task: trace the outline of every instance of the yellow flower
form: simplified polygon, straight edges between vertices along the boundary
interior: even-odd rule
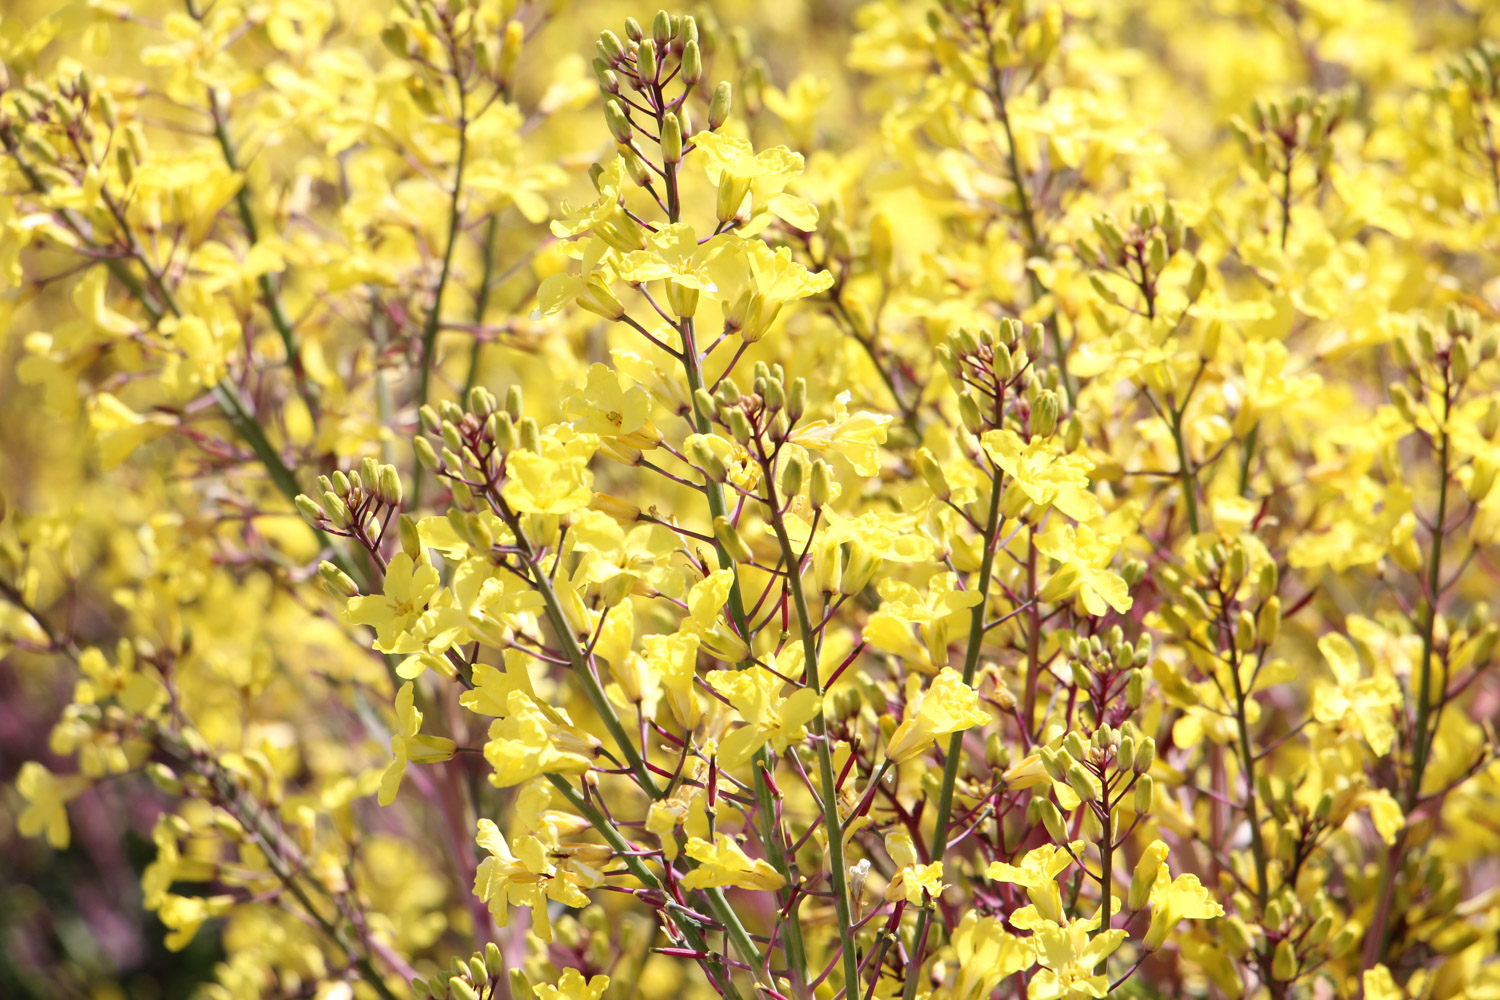
[[[163,941],[169,951],[180,951],[190,943],[204,922],[229,913],[236,903],[235,897],[228,895],[220,895],[209,897],[188,897],[172,894],[165,894],[156,909],[157,917],[170,930]]]
[[[651,400],[649,394],[637,384],[623,389],[616,373],[603,364],[595,364],[589,369],[586,386],[580,390],[574,390],[564,401],[565,410],[574,418],[574,428],[583,433],[618,439],[622,444],[641,449],[654,448],[661,442],[661,433],[651,420]]]
[[[416,621],[426,608],[426,604],[440,585],[440,578],[436,569],[427,563],[418,564],[404,552],[394,556],[388,564],[382,594],[349,598],[345,615],[349,621],[374,628],[377,635],[374,647],[384,652],[395,651],[401,637]]]
[[[921,863],[910,835],[904,831],[896,831],[886,835],[885,844],[887,852],[898,869],[885,888],[884,897],[888,902],[904,898],[911,906],[923,906],[926,900],[939,898],[945,888],[943,881],[944,866],[941,860],[926,864]]]
[[[27,761],[21,765],[16,781],[16,788],[28,803],[17,819],[17,827],[21,835],[31,837],[44,833],[49,844],[56,849],[64,849],[69,845],[70,833],[65,804],[90,787],[89,779],[78,775],[60,777],[52,774],[45,766],[34,761]]]
[[[768,741],[779,751],[806,737],[805,725],[821,711],[822,700],[818,692],[809,687],[798,688],[784,698],[780,693],[785,684],[781,676],[759,665],[753,665],[743,670],[719,670],[708,675],[708,683],[728,700],[746,724],[721,740],[718,759],[722,767],[736,768],[748,761]],[[771,664],[779,666],[773,656]]]
[[[990,715],[981,708],[976,692],[951,668],[943,668],[925,692],[910,683],[905,718],[893,733],[887,747],[887,757],[899,763],[911,759],[929,748],[938,736],[949,735],[990,721]]]
[[[1224,916],[1222,905],[1213,899],[1196,875],[1184,874],[1173,879],[1166,865],[1162,864],[1157,870],[1156,881],[1149,897],[1153,910],[1152,919],[1142,946],[1149,950],[1155,950],[1161,947],[1167,937],[1183,919],[1209,919]]]
[[[862,411],[850,416],[846,410],[852,394],[846,390],[835,396],[835,413],[833,422],[820,420],[800,422],[791,432],[789,440],[806,448],[819,451],[828,450],[840,454],[849,459],[856,472],[863,476],[874,476],[880,472],[880,446],[886,442],[886,428],[894,418],[887,415]]]
[[[761,240],[733,237],[726,242],[724,250],[709,263],[708,269],[716,288],[715,296],[724,304],[725,331],[737,332],[744,341],[755,342],[764,337],[785,305],[815,295],[832,288],[833,278],[829,271],[812,272],[792,258],[789,248],[772,249]]]
[[[647,238],[647,248],[626,253],[617,268],[621,280],[636,284],[657,281],[667,281],[667,296],[678,316],[689,317],[694,315],[700,293],[706,293],[713,298],[718,298],[718,285],[708,265],[725,249],[732,237],[719,235],[700,241],[691,225],[679,223],[663,227]]]
[[[512,786],[543,774],[582,774],[590,767],[598,741],[572,725],[555,709],[545,709],[525,691],[517,689],[509,693],[507,702],[508,714],[492,723],[484,749],[485,758],[494,768],[488,780],[498,787]]]
[[[689,838],[685,853],[699,865],[681,880],[682,888],[690,890],[714,886],[721,887],[730,886],[744,889],[774,891],[783,888],[786,880],[765,860],[750,858],[730,836],[720,833],[712,843],[698,837]]]
[[[1011,484],[1023,491],[1032,502],[1043,507],[1051,506],[1079,522],[1089,521],[1104,514],[1102,504],[1088,489],[1088,473],[1094,464],[1081,455],[1063,455],[1055,440],[1037,437],[1026,443],[1011,429],[996,429],[983,434],[982,444],[987,454],[1012,480]]]
[[[378,798],[379,804],[383,806],[393,803],[398,791],[408,763],[433,763],[451,759],[456,754],[456,744],[450,739],[420,734],[423,714],[414,707],[414,684],[407,681],[399,690],[395,704],[397,715],[397,728],[391,739],[391,747],[394,758],[382,776]]]
[[[985,1000],[1004,979],[1033,966],[1037,958],[1033,942],[1005,932],[1001,919],[994,917],[981,917],[971,909],[965,913],[953,936],[953,949],[958,971],[950,995],[952,1000]]]
[[[753,228],[757,217],[767,212],[805,232],[816,230],[818,218],[816,209],[805,199],[785,192],[785,187],[803,172],[804,158],[781,145],[756,154],[750,141],[721,133],[704,131],[693,136],[692,141],[701,155],[709,181],[718,187],[719,218],[723,221],[739,218],[744,226]]]
[[[1035,538],[1037,550],[1061,563],[1061,568],[1042,588],[1041,599],[1051,602],[1063,600],[1076,593],[1088,614],[1097,616],[1104,615],[1110,607],[1121,613],[1129,611],[1133,604],[1124,579],[1107,568],[1121,540],[1093,530],[1087,525],[1058,524]],[[1068,581],[1057,590],[1052,590],[1053,582],[1065,577]]]
[[[1043,967],[1032,977],[1028,990],[1028,1000],[1081,1000],[1085,998],[1102,998],[1108,994],[1109,981],[1107,976],[1096,971],[1101,963],[1121,945],[1128,933],[1122,929],[1105,931],[1090,937],[1088,931],[1097,921],[1075,920],[1061,926],[1056,925],[1044,926],[1035,932],[1038,964]]]
[[[170,430],[178,421],[162,413],[139,414],[111,393],[101,392],[90,398],[88,406],[90,428],[99,449],[101,466],[107,471],[116,468],[142,446]]]
[[[548,275],[540,284],[537,291],[538,317],[554,315],[573,302],[606,320],[619,320],[624,314],[624,308],[612,288],[616,263],[614,251],[601,239],[592,239],[585,244],[579,274],[566,270]]]
[[[1401,689],[1392,676],[1362,677],[1358,653],[1346,637],[1331,633],[1318,639],[1318,646],[1335,678],[1336,686],[1321,685],[1314,690],[1313,716],[1320,722],[1356,730],[1361,733],[1377,757],[1390,753],[1395,735],[1393,711],[1403,704]]]
[[[551,859],[548,846],[536,836],[518,837],[513,850],[494,822],[488,819],[479,819],[477,843],[491,855],[482,860],[476,869],[474,893],[486,902],[498,926],[507,927],[510,906],[531,906],[533,915],[532,931],[543,941],[550,942],[552,938],[548,910],[548,899],[576,908],[587,906],[589,901],[582,889],[594,887],[598,882],[588,883],[576,872],[561,870]]]
[[[991,880],[1016,884],[1026,889],[1029,899],[1042,919],[1060,924],[1064,919],[1060,892],[1056,877],[1072,864],[1076,854],[1085,848],[1081,840],[1071,844],[1072,853],[1057,845],[1047,844],[1029,851],[1023,858],[1019,866],[997,861],[987,866],[986,875]]]
[[[545,457],[525,451],[517,451],[510,454],[506,462],[507,479],[502,489],[503,498],[517,512],[535,514],[565,514],[587,507],[593,496],[590,486],[591,477],[586,468],[586,459],[578,455],[565,456],[557,453],[558,449],[549,449],[552,453]]]
[[[563,971],[556,986],[544,983],[537,984],[532,987],[534,995],[540,1000],[600,1000],[609,986],[610,977],[606,975],[596,975],[586,981],[581,973],[576,969],[568,968]]]

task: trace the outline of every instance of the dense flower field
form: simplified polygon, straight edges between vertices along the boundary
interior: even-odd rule
[[[662,13],[604,0],[12,0],[0,29],[0,996],[42,998],[977,1000],[1500,998],[1500,693],[1493,600],[1500,560],[1500,8],[1488,0],[716,0]]]

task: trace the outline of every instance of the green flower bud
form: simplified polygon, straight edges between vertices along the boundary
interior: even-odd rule
[[[1148,774],[1142,774],[1136,781],[1133,792],[1133,806],[1136,814],[1141,815],[1149,813],[1152,807],[1154,799],[1154,779]]]
[[[1281,602],[1278,596],[1272,595],[1267,599],[1262,608],[1255,624],[1261,641],[1267,647],[1273,645],[1279,636],[1279,631],[1281,624]]]
[[[639,43],[636,52],[636,74],[641,81],[649,83],[657,81],[659,71],[658,48],[654,40],[648,39]]]
[[[736,408],[728,411],[728,417],[727,424],[730,431],[735,440],[742,445],[747,444],[753,435],[753,429],[744,410]]]
[[[1081,764],[1076,763],[1067,771],[1067,780],[1069,785],[1082,802],[1093,802],[1099,799],[1099,789],[1095,780],[1084,768]]]
[[[304,520],[312,527],[316,529],[320,528],[324,515],[323,509],[314,501],[305,495],[299,493],[294,499],[294,503]]]
[[[929,450],[925,448],[920,448],[917,453],[915,459],[917,470],[933,493],[939,500],[946,501],[951,497],[952,490],[941,467]]]
[[[616,142],[622,145],[629,145],[633,137],[633,127],[622,105],[615,99],[606,100],[604,113],[607,125]]]
[[[728,81],[722,81],[717,86],[711,99],[708,117],[708,126],[710,130],[717,130],[727,121],[732,107],[732,87]]]
[[[1030,416],[1030,428],[1034,437],[1049,437],[1056,429],[1059,412],[1059,402],[1056,394],[1048,389],[1039,394]]]
[[[677,164],[682,161],[683,153],[683,138],[682,125],[675,114],[669,114],[663,119],[661,137],[661,146],[664,164]]]
[[[1038,810],[1040,818],[1050,837],[1057,843],[1066,843],[1070,838],[1060,810],[1049,799],[1033,799],[1039,803]]]
[[[327,591],[334,597],[349,598],[360,596],[359,588],[348,574],[331,562],[325,560],[319,563],[318,572],[320,582]]]
[[[1283,939],[1276,947],[1273,957],[1272,974],[1277,980],[1290,981],[1296,977],[1298,966],[1296,951],[1290,939]]]
[[[690,41],[684,48],[681,59],[681,75],[685,85],[689,87],[695,86],[702,78],[703,68],[700,47],[696,41]]]
[[[753,563],[753,556],[748,546],[735,528],[725,516],[717,516],[713,520],[714,537],[721,549],[736,563]]]
[[[977,401],[973,395],[965,393],[959,397],[959,408],[962,421],[965,427],[971,434],[978,435],[984,430],[984,424]]]
[[[376,481],[376,491],[380,498],[390,506],[399,506],[403,499],[403,485],[398,471],[394,465],[383,464],[379,466]]]
[[[1146,737],[1139,742],[1134,764],[1134,769],[1137,773],[1144,774],[1149,771],[1154,761],[1156,749],[1154,738]]]
[[[812,463],[809,499],[814,509],[820,509],[829,502],[832,496],[832,470],[826,462],[821,459],[817,459]]]
[[[1041,357],[1045,341],[1045,327],[1040,323],[1034,323],[1028,328],[1025,340],[1025,347],[1028,355],[1033,358]]]
[[[1350,919],[1329,942],[1328,953],[1332,958],[1341,958],[1353,951],[1356,946],[1363,940],[1365,927],[1358,921]]]
[[[793,453],[783,462],[780,484],[782,493],[784,498],[790,498],[800,493],[805,482],[807,471],[806,463],[800,455]]]
[[[1195,302],[1201,295],[1205,288],[1208,275],[1206,266],[1202,260],[1198,258],[1195,262],[1186,290],[1187,297],[1190,302]]]
[[[619,38],[613,32],[606,29],[600,35],[598,45],[601,56],[607,63],[616,64],[623,57],[624,48]]]
[[[703,474],[708,481],[719,483],[726,482],[728,473],[727,467],[721,458],[711,449],[699,442],[694,442],[694,446],[689,446],[688,457]]]

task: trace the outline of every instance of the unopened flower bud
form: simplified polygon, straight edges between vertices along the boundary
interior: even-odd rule
[[[917,453],[915,459],[917,470],[939,501],[946,501],[951,497],[952,491],[945,474],[933,455],[927,448],[920,448]]]
[[[725,516],[714,517],[713,526],[715,540],[723,551],[736,563],[753,563],[753,556],[748,546],[735,528]]]
[[[717,130],[727,121],[732,107],[732,87],[728,81],[722,81],[717,86],[711,100],[708,117],[708,126],[710,130]]]
[[[398,536],[401,549],[407,556],[415,561],[419,559],[422,548],[419,531],[416,522],[410,515],[403,513],[398,518]]]
[[[799,454],[793,453],[784,461],[780,481],[781,490],[784,498],[790,498],[800,493],[805,482],[807,471],[806,463]]]
[[[615,141],[621,145],[629,145],[633,137],[633,127],[621,104],[616,99],[611,99],[605,103],[605,120]]]
[[[1099,797],[1099,789],[1094,779],[1081,764],[1076,763],[1067,771],[1067,780],[1069,785],[1082,802],[1095,802]]]
[[[601,33],[598,44],[601,56],[608,62],[615,63],[619,61],[624,53],[624,48],[619,38],[611,30],[606,30]]]
[[[753,435],[753,429],[744,410],[736,408],[728,411],[727,424],[732,436],[740,444],[747,444]]]
[[[683,151],[683,139],[682,124],[675,114],[669,114],[663,119],[661,135],[661,146],[664,164],[677,164],[682,161]]]
[[[693,87],[701,80],[703,69],[700,47],[696,41],[690,41],[684,48],[681,59],[681,73],[684,84],[688,87]]]
[[[639,43],[636,52],[636,73],[641,82],[650,83],[657,81],[659,69],[657,44],[649,38]]]
[[[325,560],[319,563],[318,572],[320,582],[329,593],[336,597],[350,598],[359,596],[360,592],[358,587],[350,576],[332,562]]]
[[[1296,976],[1298,965],[1295,947],[1290,939],[1284,939],[1277,945],[1273,956],[1272,973],[1275,978],[1284,981],[1292,980]]]
[[[832,497],[832,471],[828,464],[820,459],[816,459],[812,465],[809,498],[814,510],[819,509],[828,503]]]
[[[1134,756],[1133,768],[1137,773],[1144,774],[1149,771],[1154,761],[1156,746],[1153,737],[1144,737],[1139,742]]]
[[[1136,781],[1133,793],[1133,806],[1136,814],[1142,815],[1150,812],[1154,798],[1154,780],[1150,774],[1143,774]],[[1137,764],[1140,759],[1137,753]]]
[[[312,527],[316,529],[321,528],[324,513],[322,508],[314,501],[305,495],[299,493],[294,499],[294,503],[304,520]]]
[[[977,400],[970,394],[965,393],[959,397],[959,408],[962,421],[966,429],[972,434],[977,435],[983,431],[983,422]]]
[[[1273,645],[1279,636],[1282,616],[1280,597],[1273,595],[1265,601],[1256,622],[1256,626],[1261,642],[1267,647]]]

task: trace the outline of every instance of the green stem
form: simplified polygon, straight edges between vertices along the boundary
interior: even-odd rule
[[[821,789],[821,802],[828,843],[832,886],[841,942],[846,997],[854,998],[860,983],[857,944],[853,933],[847,869],[843,847],[843,830],[838,807],[838,797],[826,717],[820,702],[819,710],[812,720]],[[800,561],[786,529],[769,460],[762,459],[761,466],[766,488],[767,506],[774,531],[782,552],[788,585],[796,612],[803,649],[805,683],[822,696],[824,690],[818,668],[816,635],[802,580]]]
[[[1019,215],[1026,239],[1024,250],[1028,258],[1025,264],[1034,301],[1039,301],[1049,291],[1030,263],[1030,258],[1045,250],[1035,218],[1035,211],[1025,184],[1012,124],[996,58],[994,33],[985,25],[989,56],[988,60],[990,87],[988,96],[1006,137],[1008,167],[1012,184],[1017,194]],[[1061,382],[1070,409],[1075,405],[1076,389],[1067,369],[1067,356],[1060,333],[1054,325],[1053,345]]]
[[[982,599],[972,609],[969,636],[964,660],[963,679],[966,684],[972,684],[979,660],[985,632],[984,620],[1002,518],[1000,508],[1002,492],[1001,475],[995,474],[991,481],[991,494],[984,535],[984,548],[976,588]],[[962,755],[963,731],[950,736],[939,795],[934,832],[929,851],[932,862],[942,861],[946,852],[948,831],[959,764]],[[932,912],[931,908],[921,911],[915,938],[916,945],[907,974],[904,1000],[913,1000],[922,965]]]
[[[633,876],[644,885],[665,895],[661,881],[645,864],[636,848],[627,840],[602,812],[580,795],[565,778],[555,774],[547,774],[548,780],[593,827],[617,853]],[[732,909],[724,903],[722,893],[711,889],[710,901],[720,903],[731,919],[725,924],[731,938],[744,961],[753,964],[757,959],[757,953],[752,940]],[[714,954],[692,920],[673,920],[693,949],[708,954]],[[722,968],[724,996],[732,1000],[738,1000],[740,995],[727,968]]]
[[[595,674],[590,657],[579,644],[549,577],[539,564],[539,558],[524,530],[520,518],[502,502],[492,498],[493,509],[506,523],[514,535],[516,547],[530,570],[533,585],[543,599],[547,618],[589,700],[646,792],[653,799],[660,797],[661,792],[609,701]]]
[[[293,329],[285,311],[275,284],[270,274],[261,274],[257,280],[263,302],[282,343],[299,392],[311,406],[317,398],[317,387],[308,381]],[[241,172],[236,150],[231,142],[226,121],[214,91],[211,87],[208,95],[210,112],[214,125],[214,133],[226,166],[237,174]],[[254,217],[246,179],[242,180],[235,199],[240,220],[252,247],[259,242],[259,230]]]
[[[495,255],[495,243],[498,227],[498,214],[492,214],[487,225],[483,243],[483,263],[481,280],[476,294],[473,321],[477,328],[483,324],[491,291],[490,287],[493,271]],[[464,385],[464,396],[476,384],[481,354],[484,343],[477,335],[472,346],[468,369]]]
[[[1251,845],[1256,867],[1256,897],[1263,913],[1268,900],[1268,858],[1260,827],[1255,774],[1255,758],[1250,741],[1247,711],[1248,697],[1241,679],[1238,656],[1229,663],[1235,699],[1235,719],[1239,749],[1246,788],[1246,810],[1250,831]]]
[[[1447,428],[1452,406],[1452,392],[1445,382],[1443,419],[1439,431],[1439,474],[1438,497],[1427,564],[1426,596],[1427,610],[1422,623],[1422,641],[1417,714],[1413,738],[1413,756],[1412,771],[1406,795],[1405,811],[1409,814],[1414,810],[1420,798],[1421,786],[1435,732],[1429,734],[1429,718],[1432,710],[1431,691],[1431,676],[1441,583],[1441,566],[1448,493],[1450,439]]]
[[[1251,428],[1243,443],[1243,452],[1240,472],[1238,494],[1243,496],[1248,489],[1254,453],[1258,441],[1259,425],[1258,420]]]
[[[1182,424],[1182,413],[1174,409],[1169,424],[1179,462],[1179,475],[1188,524],[1193,534],[1198,534],[1200,530],[1195,483],[1195,475],[1188,456]]]
[[[437,336],[441,323],[442,303],[451,272],[452,259],[462,226],[461,199],[468,144],[466,112],[464,106],[466,98],[465,89],[460,84],[459,92],[458,147],[453,186],[450,193],[448,233],[437,284],[434,290],[430,311],[423,330],[416,405],[419,407],[427,403],[435,353]],[[416,476],[411,506],[415,510],[420,503],[422,485],[426,477]]]
[[[787,888],[777,897],[784,908],[796,890],[789,861],[784,852],[776,825],[772,794],[760,764],[770,764],[763,750],[758,752],[752,766],[759,827],[768,855],[767,860],[787,881]],[[708,434],[713,430],[709,415],[700,411],[696,397],[697,390],[706,387],[701,358],[696,344],[695,325],[692,317],[680,320],[681,360],[691,399],[691,423],[697,433]],[[792,977],[801,992],[805,987],[807,972],[805,944],[797,905],[788,908],[784,931],[785,951]],[[715,537],[714,546],[719,567],[735,572],[729,596],[729,609],[731,621],[748,646],[752,641],[743,596],[734,560]],[[668,199],[668,219],[673,225],[681,221],[681,209],[678,186],[678,164],[668,163],[664,170]],[[711,518],[727,517],[728,509],[721,484],[705,477],[705,494]]]

